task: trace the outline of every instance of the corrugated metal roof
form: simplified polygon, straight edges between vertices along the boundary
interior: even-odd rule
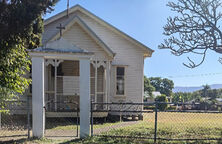
[[[80,48],[64,39],[65,38],[59,38],[59,39],[47,43],[41,47],[35,48],[37,49],[30,50],[28,51],[37,52],[51,52],[66,53],[92,53]]]

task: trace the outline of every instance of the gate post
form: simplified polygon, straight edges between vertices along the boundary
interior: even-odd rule
[[[84,138],[90,135],[90,60],[88,59],[80,59],[80,138]]]
[[[32,57],[32,122],[33,137],[37,137],[40,138],[44,137],[45,125],[45,112],[44,105],[45,107],[44,90],[44,58],[42,57]]]
[[[93,136],[93,102],[91,100],[91,136]]]

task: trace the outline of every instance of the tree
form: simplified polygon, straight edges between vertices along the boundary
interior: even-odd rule
[[[190,101],[192,100],[194,102],[199,102],[203,101],[203,97],[201,95],[201,90],[199,90],[189,93],[191,94]]]
[[[207,97],[208,97],[209,90],[211,89],[209,85],[205,84],[207,85],[203,85],[203,89],[201,91],[201,96],[206,98]]]
[[[172,101],[177,103],[178,102],[187,102],[193,100],[192,95],[192,93],[186,92],[177,92],[173,94]]]
[[[168,105],[166,104],[168,101],[166,95],[163,94],[161,96],[158,96],[155,99],[156,102],[161,102],[157,104],[157,109],[159,109],[160,111],[163,111],[166,110],[167,107]],[[162,102],[162,103],[161,103]]]
[[[158,91],[162,94],[165,94],[167,96],[171,96],[172,94],[172,89],[174,88],[174,84],[173,81],[166,78],[163,78],[163,79],[159,77],[151,77],[150,80],[151,85],[154,87],[155,87],[156,91]]]
[[[148,96],[152,96],[152,92],[155,91],[155,87],[152,86],[150,82],[149,77],[148,79],[145,75],[144,77],[144,92],[146,92],[150,95]]]
[[[172,8],[170,9],[178,14],[178,15],[174,17],[170,17],[167,19],[167,23],[164,27],[164,32],[163,34],[167,37],[162,44],[158,45],[160,49],[170,49],[173,54],[177,56],[180,56],[184,54],[189,53],[197,54],[202,56],[201,62],[195,62],[188,56],[189,64],[182,63],[186,66],[190,68],[194,68],[200,65],[204,62],[206,55],[209,50],[222,54],[222,32],[220,27],[222,16],[221,10],[222,6],[222,0],[178,0],[177,4],[174,2],[170,2],[166,5]],[[222,59],[219,59],[221,63]]]
[[[208,96],[212,99],[210,100],[214,100],[219,97],[219,90],[215,89],[212,89],[208,91]]]
[[[46,13],[48,10],[51,11],[53,5],[59,0],[0,0],[0,108],[5,104],[3,100],[11,100],[17,96],[23,93],[28,86],[31,81],[24,76],[29,70],[29,66],[31,63],[28,55],[26,51],[27,48],[32,49],[37,47],[41,45],[41,35],[43,31],[43,22],[42,15]]]

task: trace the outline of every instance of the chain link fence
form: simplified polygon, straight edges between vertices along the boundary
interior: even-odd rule
[[[156,103],[91,103],[91,134],[95,136],[108,137],[135,139],[140,140],[140,142],[155,141],[153,142],[172,141],[177,141],[216,140],[222,142],[222,114],[221,109],[222,105],[214,105],[208,106],[192,103],[193,104],[183,103]],[[46,138],[55,139],[73,139],[79,136],[79,113],[80,113],[78,104],[67,102],[56,103],[51,101],[46,103],[45,111],[46,115],[45,134]],[[26,101],[17,101],[5,102],[7,106],[3,109],[1,109],[0,124],[0,143],[3,142],[22,139],[26,139],[32,136],[32,130],[31,99],[28,98]]]
[[[5,102],[5,107],[1,109],[0,110],[0,143],[12,142],[18,142],[21,140],[27,139],[32,137],[32,115],[31,102],[31,98],[28,97],[27,100],[23,101],[9,101]],[[58,102],[55,104],[56,103],[52,101],[45,103],[45,137],[51,139],[73,139],[78,137],[79,135],[79,108],[78,104],[69,102]],[[57,106],[55,110],[55,105]]]
[[[92,129],[91,134],[95,136],[122,138],[125,138],[143,140],[139,142],[147,142],[154,141],[152,142],[175,141],[211,141],[216,140],[222,142],[222,118],[221,105],[214,105],[208,106],[202,105],[195,103],[161,103],[156,102],[152,103],[91,103],[91,112],[99,114],[106,113],[109,115],[104,119],[98,118],[91,118],[91,125]]]
[[[4,108],[0,109],[0,142],[4,142],[9,141],[22,139],[27,138],[29,138],[32,132],[31,129],[31,115],[30,102],[32,102],[28,99],[25,101],[5,101],[4,104],[5,105]]]

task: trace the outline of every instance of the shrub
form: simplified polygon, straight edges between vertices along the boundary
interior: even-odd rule
[[[168,102],[166,95],[162,94],[161,96],[157,96],[155,99],[156,102]],[[159,109],[161,111],[165,111],[168,106],[166,103],[161,103],[157,104],[157,109]]]

